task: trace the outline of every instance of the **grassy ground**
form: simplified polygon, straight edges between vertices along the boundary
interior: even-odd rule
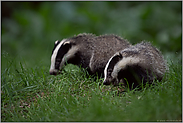
[[[170,69],[165,78],[162,82],[156,82],[157,84],[149,87],[145,87],[140,91],[134,91],[120,92],[124,89],[118,87],[99,85],[99,83],[103,81],[103,78],[92,78],[85,73],[78,67],[71,65],[66,66],[62,75],[55,76],[51,76],[48,74],[49,66],[45,67],[40,65],[30,69],[23,60],[19,59],[19,61],[12,59],[8,59],[6,66],[1,71],[1,121],[114,121],[118,122],[123,121],[182,121],[182,66],[177,63],[173,63],[169,62]]]

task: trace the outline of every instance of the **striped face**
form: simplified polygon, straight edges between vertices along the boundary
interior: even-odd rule
[[[112,76],[112,75],[114,71],[114,69],[117,63],[122,59],[122,55],[119,53],[117,54],[112,57],[111,57],[106,65],[105,69],[104,70],[104,80],[103,84],[106,85],[110,85],[112,81],[113,82],[117,80],[114,79],[117,78]]]
[[[73,57],[74,57],[74,53],[76,52],[77,48],[73,46],[72,46],[71,42],[65,39],[61,40],[63,41],[55,41],[55,45],[53,51],[52,50],[51,63],[50,69],[49,71],[50,75],[57,75],[59,72],[63,67],[67,61],[68,60]]]
[[[119,83],[120,80],[118,80],[119,76],[123,76],[124,75],[119,75],[120,71],[123,70],[124,70],[129,66],[137,65],[140,61],[141,60],[137,57],[134,57],[130,56],[126,57],[122,56],[122,54],[121,53],[117,53],[117,54],[110,58],[104,70],[104,80],[103,84],[106,85],[110,85],[112,83],[114,85],[120,84]]]

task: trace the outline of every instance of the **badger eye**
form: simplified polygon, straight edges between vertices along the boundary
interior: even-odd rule
[[[56,65],[60,64],[60,62],[56,61]]]
[[[110,76],[111,76],[112,70],[113,69],[108,69],[107,75]]]
[[[62,60],[59,58],[55,60],[57,61],[55,62],[60,62]]]
[[[56,63],[55,61],[56,64],[60,64],[61,60],[62,59],[56,59]]]
[[[112,69],[108,69],[108,72],[111,73],[112,73]]]

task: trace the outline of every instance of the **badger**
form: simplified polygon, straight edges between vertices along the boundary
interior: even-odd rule
[[[83,34],[79,34],[76,36],[60,41],[59,40],[55,41],[55,45],[52,52],[50,69],[49,71],[50,75],[59,75],[66,64],[72,64],[80,66],[88,71],[88,73],[93,75],[97,73],[100,76],[104,76],[103,73],[106,64],[109,59],[113,54],[121,49],[124,49],[132,45],[127,41],[127,40],[113,34],[107,35],[95,36],[97,35],[84,33]]]
[[[128,85],[129,88],[132,89],[142,84],[147,82],[151,83],[156,79],[160,81],[163,77],[164,73],[168,70],[166,63],[163,56],[159,50],[153,46],[152,46],[150,42],[148,42],[142,41],[142,42],[128,48],[120,50],[120,51],[115,53],[108,61],[105,67],[104,72],[104,78],[103,85],[108,85],[112,84],[116,86],[122,83],[126,86]]]

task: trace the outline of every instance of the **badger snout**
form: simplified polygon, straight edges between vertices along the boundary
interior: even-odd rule
[[[103,82],[103,85],[109,85],[111,84],[116,85],[114,84],[119,82],[118,81],[116,78],[107,77],[109,78],[105,78]]]
[[[58,70],[54,69],[52,69],[49,71],[50,75],[55,75],[55,77],[58,73]]]
[[[110,85],[110,81],[106,80],[104,80],[103,85]]]

